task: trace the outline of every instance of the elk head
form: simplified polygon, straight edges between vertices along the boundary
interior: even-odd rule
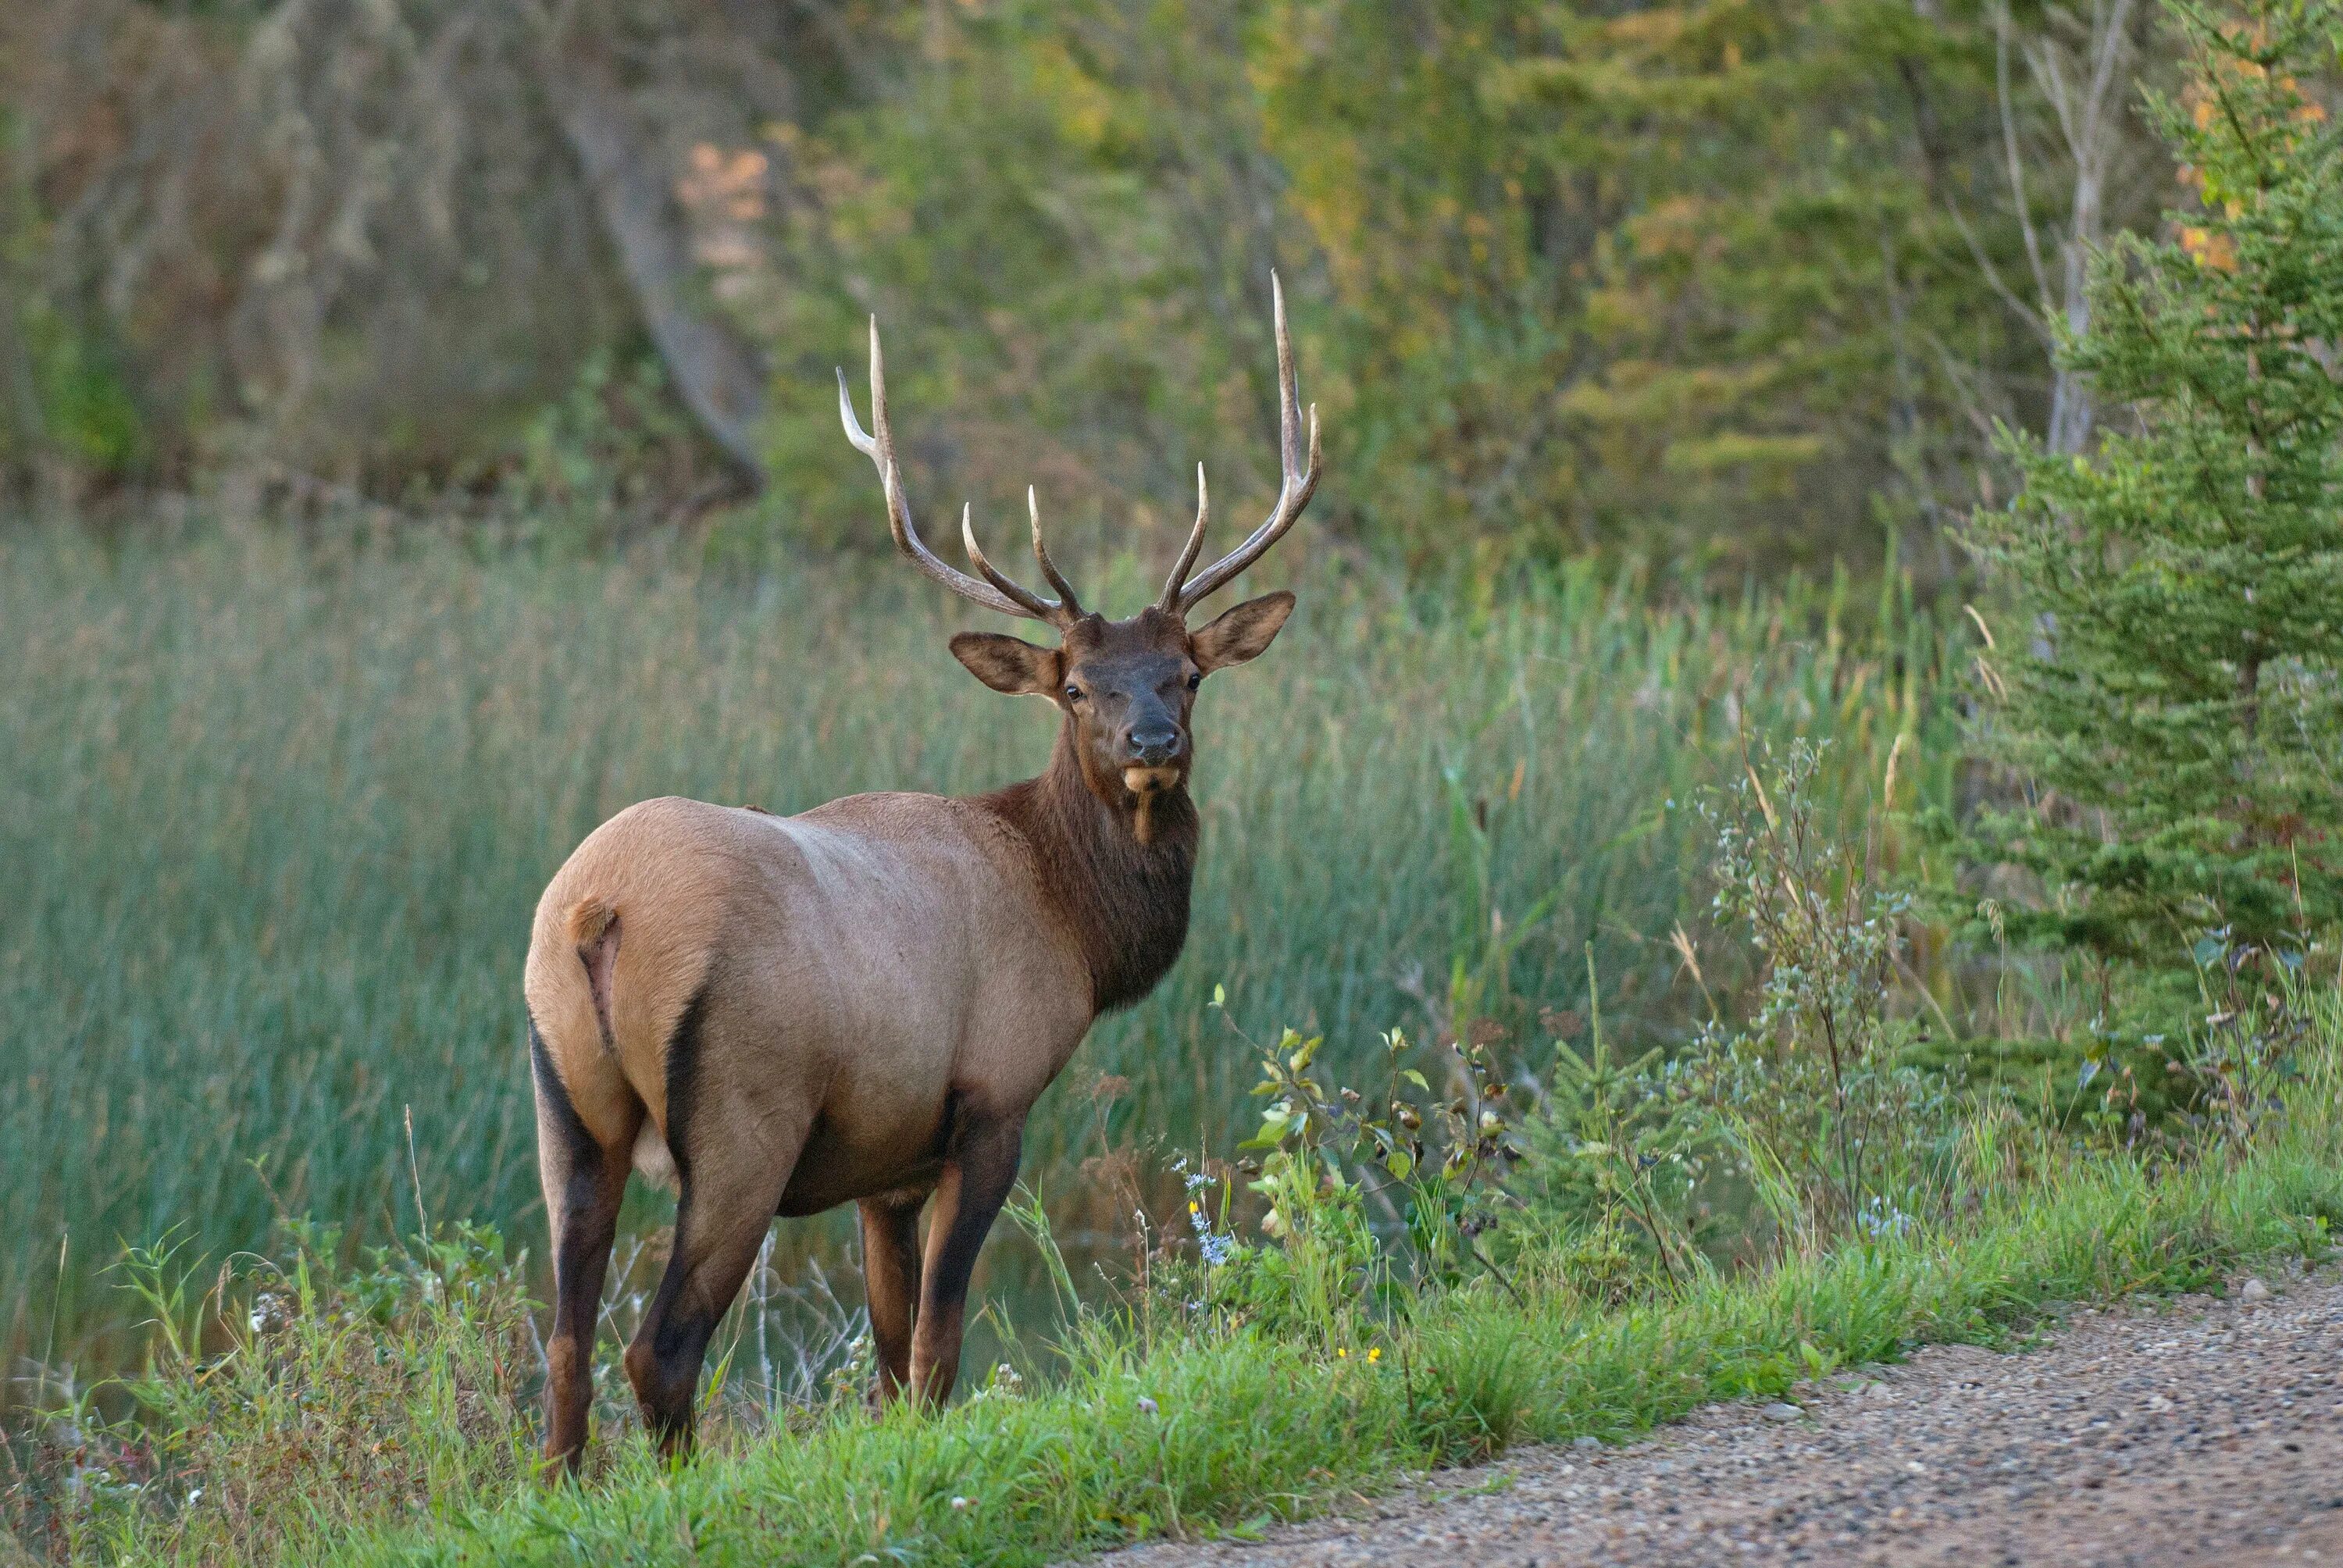
[[[895,545],[923,573],[985,608],[1047,623],[1059,632],[1058,647],[1042,647],[999,633],[961,632],[950,640],[951,652],[983,683],[1005,694],[1046,696],[1061,708],[1086,785],[1099,799],[1128,814],[1139,841],[1150,841],[1152,802],[1185,786],[1194,752],[1190,719],[1197,690],[1206,674],[1252,659],[1267,648],[1294,606],[1294,595],[1281,590],[1241,604],[1192,632],[1187,623],[1193,608],[1258,560],[1294,524],[1312,494],[1320,474],[1320,441],[1314,405],[1309,409],[1306,459],[1300,403],[1281,286],[1272,274],[1272,299],[1279,383],[1282,485],[1268,518],[1226,557],[1192,577],[1208,528],[1209,497],[1202,466],[1198,467],[1198,506],[1193,528],[1157,602],[1131,618],[1115,621],[1084,608],[1047,553],[1034,491],[1027,491],[1033,554],[1054,598],[1028,590],[991,565],[976,539],[969,506],[962,507],[961,539],[976,578],[939,559],[921,540],[910,514],[892,447],[876,317],[870,327],[870,377],[875,435],[863,432],[840,369],[840,416],[850,441],[873,461],[880,476]]]

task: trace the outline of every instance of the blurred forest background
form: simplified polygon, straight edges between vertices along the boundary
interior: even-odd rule
[[[2137,110],[2174,47],[2146,0],[43,0],[0,10],[0,476],[30,505],[128,519],[158,493],[302,514],[356,506],[387,520],[466,518],[590,548],[694,523],[754,551],[884,548],[868,473],[837,435],[830,367],[857,357],[866,314],[888,327],[913,495],[1003,511],[1030,479],[1078,557],[1107,542],[1169,552],[1201,457],[1232,496],[1274,487],[1267,272],[1282,269],[1334,474],[1308,532],[1408,569],[1482,570],[1605,549],[1725,576],[1900,555],[1925,591],[1962,571],[1943,526],[2010,492],[1996,420],[2079,451],[2094,427],[2088,395],[2052,364],[2056,334],[2085,324],[2085,254],[2177,200],[2177,170]]]

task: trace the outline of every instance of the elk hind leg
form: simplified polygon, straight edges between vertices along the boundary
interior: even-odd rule
[[[684,1137],[693,1150],[674,1149],[680,1182],[673,1249],[660,1285],[623,1360],[648,1425],[669,1457],[687,1456],[693,1445],[694,1405],[704,1356],[719,1323],[739,1292],[759,1251],[803,1142],[802,1126],[779,1148],[767,1125],[729,1140]],[[671,1146],[681,1130],[670,1120]]]
[[[592,1396],[591,1362],[600,1301],[628,1171],[628,1149],[636,1130],[630,1122],[616,1139],[598,1139],[580,1118],[532,1020],[528,1028],[538,1126],[540,1176],[550,1230],[555,1277],[553,1329],[546,1345],[548,1366],[545,1455],[572,1473],[578,1466],[587,1438]],[[640,1122],[641,1109],[634,1103],[631,1122]]]
[[[1017,1179],[1021,1146],[1022,1118],[973,1117],[964,1118],[957,1131],[936,1192],[935,1211],[929,1229],[919,1311],[912,1336],[910,1383],[925,1402],[937,1406],[948,1399],[957,1381],[970,1281],[980,1249]]]
[[[910,1380],[914,1305],[920,1288],[921,1270],[917,1221],[924,1195],[907,1197],[891,1194],[862,1201],[859,1205],[867,1303],[878,1363],[873,1402],[881,1406],[895,1401]]]

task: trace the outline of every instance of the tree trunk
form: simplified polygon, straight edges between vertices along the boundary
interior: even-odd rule
[[[755,349],[709,307],[700,295],[697,264],[691,256],[685,222],[662,169],[608,66],[576,51],[547,51],[547,88],[568,144],[576,155],[652,341],[688,408],[755,490],[766,478],[757,437],[764,403],[765,374]]]

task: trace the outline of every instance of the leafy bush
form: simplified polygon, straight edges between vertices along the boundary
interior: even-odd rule
[[[2082,1030],[2065,1040],[2056,1037],[1916,1040],[1901,1053],[1901,1062],[1965,1087],[1975,1096],[2001,1098],[2053,1127],[2117,1141],[2133,1141],[2155,1130],[2181,1129],[2201,1100],[2197,1081],[2163,1038],[2129,1032],[2100,1033]]]
[[[1672,1284],[1688,1283],[1702,1266],[1696,1248],[1696,1193],[1723,1152],[1711,1108],[1693,1091],[1695,1079],[1656,1046],[1632,1059],[1614,1058],[1603,1028],[1591,949],[1588,957],[1591,1010],[1586,1054],[1557,1049],[1548,1097],[1523,1126],[1526,1157],[1511,1185],[1531,1221],[1513,1227],[1514,1248],[1526,1247],[1599,1300],[1624,1302],[1659,1278]]]
[[[1288,1029],[1272,1048],[1256,1047],[1262,1074],[1252,1094],[1268,1099],[1255,1134],[1237,1147],[1245,1159],[1218,1181],[1202,1171],[1187,1177],[1202,1282],[1193,1304],[1272,1336],[1341,1348],[1367,1330],[1373,1314],[1403,1315],[1409,1292],[1486,1271],[1512,1290],[1477,1242],[1507,1201],[1502,1177],[1520,1155],[1508,1092],[1488,1045],[1444,1040],[1435,1051],[1452,1090],[1443,1098],[1413,1060],[1417,1050],[1398,1029],[1382,1036],[1389,1075],[1383,1092],[1373,1101],[1349,1086],[1330,1090],[1312,1070],[1323,1042]],[[1241,1241],[1234,1227],[1236,1181],[1266,1204],[1257,1219],[1260,1242]],[[1387,1219],[1383,1234],[1370,1221],[1370,1202]],[[1184,1295],[1192,1282],[1175,1272],[1169,1288]]]
[[[1900,1231],[1926,1195],[1941,1189],[1943,1157],[1970,1110],[1942,1075],[1913,1066],[1903,1051],[1923,1031],[1886,1005],[1903,956],[1906,898],[1876,885],[1868,848],[1826,833],[1816,813],[1823,748],[1797,739],[1778,756],[1762,745],[1744,759],[1740,777],[1701,805],[1715,834],[1716,911],[1745,929],[1759,963],[1760,985],[1752,1015],[1737,1029],[1715,1017],[1682,1050],[1614,1060],[1594,1010],[1585,1055],[1559,1052],[1549,1095],[1526,1132],[1533,1157],[1516,1185],[1530,1213],[1567,1249],[1589,1249],[1598,1262],[1624,1246],[1667,1282],[1688,1284],[1716,1256],[1746,1256],[1771,1239],[1810,1253],[1841,1236]]]
[[[1937,1085],[1896,1062],[1896,1052],[1914,1028],[1888,1011],[1887,998],[1903,956],[1907,896],[1877,886],[1868,845],[1826,835],[1818,820],[1815,790],[1822,748],[1799,739],[1777,759],[1765,748],[1743,765],[1742,776],[1703,807],[1717,827],[1716,909],[1745,925],[1763,963],[1758,1004],[1745,1026],[1730,1033],[1713,1024],[1695,1050],[1708,1100],[1778,1224],[1805,1241],[1893,1221],[1913,1175],[1905,1166],[1921,1120],[1945,1109]]]

